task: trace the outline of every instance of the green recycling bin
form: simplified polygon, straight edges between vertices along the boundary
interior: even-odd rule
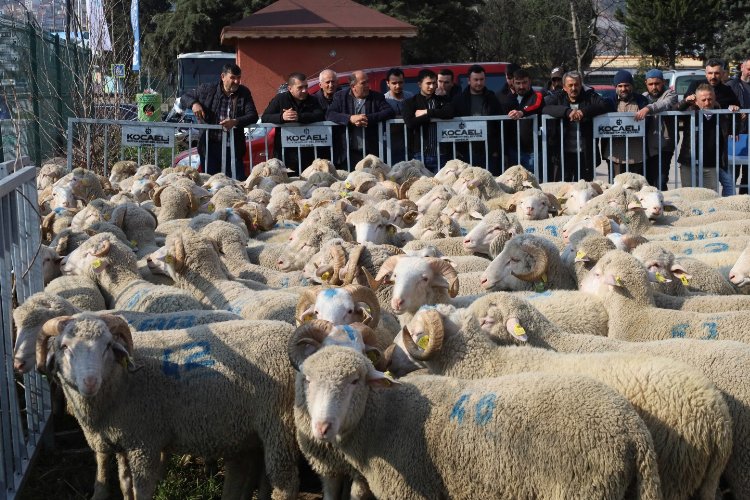
[[[140,93],[136,95],[138,115],[138,121],[153,122],[161,121],[161,98],[160,94],[152,93]]]

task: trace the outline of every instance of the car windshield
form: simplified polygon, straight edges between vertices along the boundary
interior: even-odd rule
[[[699,74],[689,75],[679,76],[676,78],[675,91],[677,95],[681,98],[685,93],[692,82],[705,80],[705,75]]]

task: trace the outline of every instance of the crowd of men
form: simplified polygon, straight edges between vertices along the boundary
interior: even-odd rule
[[[456,156],[499,175],[502,164],[521,164],[533,172],[538,135],[529,116],[545,114],[561,119],[549,130],[548,179],[556,180],[594,179],[596,166],[604,159],[613,165],[614,171],[644,171],[649,183],[666,189],[670,162],[676,151],[683,184],[691,185],[692,145],[694,140],[702,162],[703,186],[715,189],[717,161],[724,195],[733,194],[736,178],[729,173],[727,161],[727,138],[733,129],[734,134],[747,132],[747,119],[745,115],[730,128],[732,115],[703,113],[703,134],[689,137],[677,152],[677,121],[658,117],[666,110],[750,109],[750,62],[750,57],[742,62],[740,74],[726,83],[724,61],[710,59],[705,65],[706,79],[692,83],[681,101],[657,68],[645,74],[646,93],[635,93],[632,73],[618,70],[614,78],[616,101],[612,102],[584,85],[581,73],[555,68],[545,89],[535,91],[528,71],[510,63],[506,71],[506,84],[496,92],[486,87],[485,69],[475,64],[468,69],[467,88],[461,90],[452,71],[446,69],[436,73],[426,68],[418,74],[418,93],[414,94],[404,89],[404,72],[397,67],[389,70],[385,79],[389,90],[384,94],[371,89],[368,74],[363,71],[351,72],[348,87],[339,89],[336,73],[328,68],[319,74],[319,91],[309,95],[306,75],[299,73],[290,74],[285,90],[274,97],[260,117],[265,124],[310,123],[328,120],[347,127],[333,131],[336,154],[330,159],[339,166],[355,163],[367,153],[378,152],[382,123],[393,118],[403,118],[404,125],[392,124],[388,138],[392,163],[407,159],[420,159],[434,173],[439,168],[438,157],[443,161],[453,156],[453,149],[438,140],[434,119],[475,116],[505,116],[514,122],[487,121],[488,142],[459,143],[456,148]],[[219,84],[205,84],[182,97],[182,108],[191,108],[197,117],[206,123],[222,124],[226,130],[234,130],[235,154],[239,165],[246,149],[242,129],[258,120],[258,114],[248,88],[239,84],[240,70],[234,63],[224,67]],[[608,112],[632,113],[636,121],[646,120],[645,138],[614,138],[598,147],[594,145],[593,118]],[[208,141],[201,139],[201,162],[209,173],[221,171],[221,147],[216,135],[209,134]],[[296,158],[297,149],[288,148],[283,154],[289,164],[301,159],[303,166],[312,160],[313,151],[302,151],[302,158]],[[277,140],[275,155],[282,156],[281,141]],[[743,184],[747,184],[747,167],[742,172]]]

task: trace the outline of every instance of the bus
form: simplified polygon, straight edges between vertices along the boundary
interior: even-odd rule
[[[204,52],[185,53],[177,55],[177,95],[182,96],[187,91],[196,88],[203,83],[218,82],[221,71],[223,66],[228,63],[236,63],[236,53],[231,53],[216,51],[206,51]]]

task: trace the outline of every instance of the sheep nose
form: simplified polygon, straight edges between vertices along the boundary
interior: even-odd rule
[[[18,371],[19,372],[23,372],[26,364],[24,360],[18,359],[14,359],[14,370]]]
[[[88,376],[84,377],[83,382],[84,386],[87,391],[91,392],[96,388],[97,382],[97,378],[94,376]]]
[[[395,310],[400,310],[401,308],[404,304],[404,299],[400,298],[395,298],[395,296],[392,300],[392,305]]]
[[[315,425],[315,430],[317,435],[321,438],[327,438],[327,434],[330,430],[331,426],[330,422],[324,422],[316,422]]]

